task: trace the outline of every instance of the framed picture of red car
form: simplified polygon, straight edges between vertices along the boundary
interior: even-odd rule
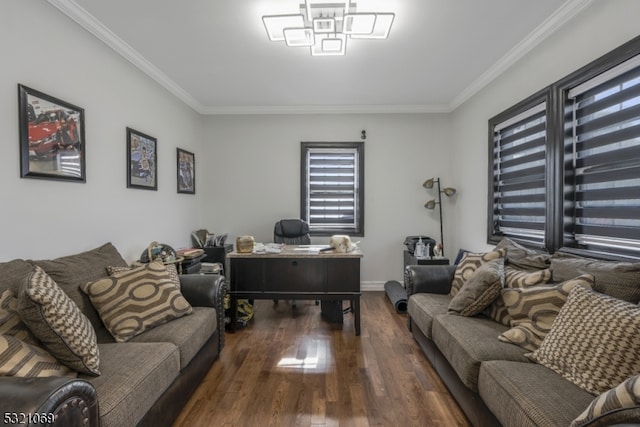
[[[127,127],[127,188],[134,188],[152,190],[157,190],[157,139],[151,136]]]
[[[84,109],[44,93],[19,84],[18,89],[19,101],[20,153],[21,161],[20,165],[21,177],[86,182]]]
[[[191,152],[178,148],[177,149],[177,193],[195,194],[195,155]]]

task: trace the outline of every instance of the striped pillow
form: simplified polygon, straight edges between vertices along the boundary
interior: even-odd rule
[[[570,427],[584,427],[596,421],[599,425],[609,425],[631,423],[636,423],[640,413],[640,375],[635,375],[613,388],[594,399],[584,412],[579,415],[570,425]]]
[[[89,297],[106,327],[117,342],[125,342],[147,330],[176,318],[192,313],[192,308],[176,287],[167,271],[166,267],[160,262],[152,262],[142,266],[118,273],[106,278],[84,284],[81,288]]]
[[[589,289],[593,287],[593,276],[586,274],[556,285],[540,285],[527,288],[503,289],[501,293],[513,327],[499,336],[499,340],[515,344],[532,351],[537,349],[551,328],[554,320],[565,303],[570,291],[576,286],[582,286]]]
[[[25,342],[13,336],[1,334],[0,337],[0,376],[29,377],[42,377],[61,376],[76,377],[78,374],[66,366],[60,363],[49,353],[45,350],[34,345]]]

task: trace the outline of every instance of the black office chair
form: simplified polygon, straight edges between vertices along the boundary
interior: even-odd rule
[[[308,223],[301,219],[283,219],[275,223],[274,230],[274,243],[279,243],[289,245],[309,245],[311,242]],[[296,300],[291,301],[292,308],[296,308]],[[278,302],[278,300],[274,300],[274,304]],[[319,301],[316,301],[316,305],[318,305]]]
[[[309,233],[309,225],[303,219],[283,219],[275,223],[274,230],[274,243],[281,243],[289,245],[309,245],[311,241]]]

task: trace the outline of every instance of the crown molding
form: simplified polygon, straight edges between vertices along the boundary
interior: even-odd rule
[[[53,6],[77,23],[128,61],[137,67],[167,90],[193,109],[198,112],[202,111],[204,107],[198,101],[134,49],[110,30],[102,23],[73,0],[46,0]]]
[[[214,107],[203,105],[134,49],[73,0],[46,0],[55,7],[142,71],[197,112],[204,115],[301,114],[398,114],[421,113],[449,113],[453,111],[502,74],[550,35],[589,5],[594,0],[568,0],[558,10],[513,48],[495,64],[457,95],[450,104],[418,105],[369,105],[335,106],[231,106]]]
[[[306,105],[304,106],[248,106],[204,107],[201,113],[207,115],[284,115],[307,114],[384,114],[447,113],[451,111],[448,105],[348,105],[318,106]]]
[[[453,99],[449,109],[453,111],[502,74],[549,36],[567,22],[573,18],[589,5],[594,0],[568,0],[553,14],[529,34],[494,65],[468,86]]]

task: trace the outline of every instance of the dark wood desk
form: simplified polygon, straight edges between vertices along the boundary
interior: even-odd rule
[[[350,300],[353,313],[356,335],[360,335],[360,261],[363,255],[359,250],[349,253],[319,252],[311,246],[285,246],[279,254],[265,253],[260,254],[231,252],[227,255],[230,269],[231,323],[230,328],[231,332],[235,331],[237,311],[237,300],[241,299],[346,300]]]

